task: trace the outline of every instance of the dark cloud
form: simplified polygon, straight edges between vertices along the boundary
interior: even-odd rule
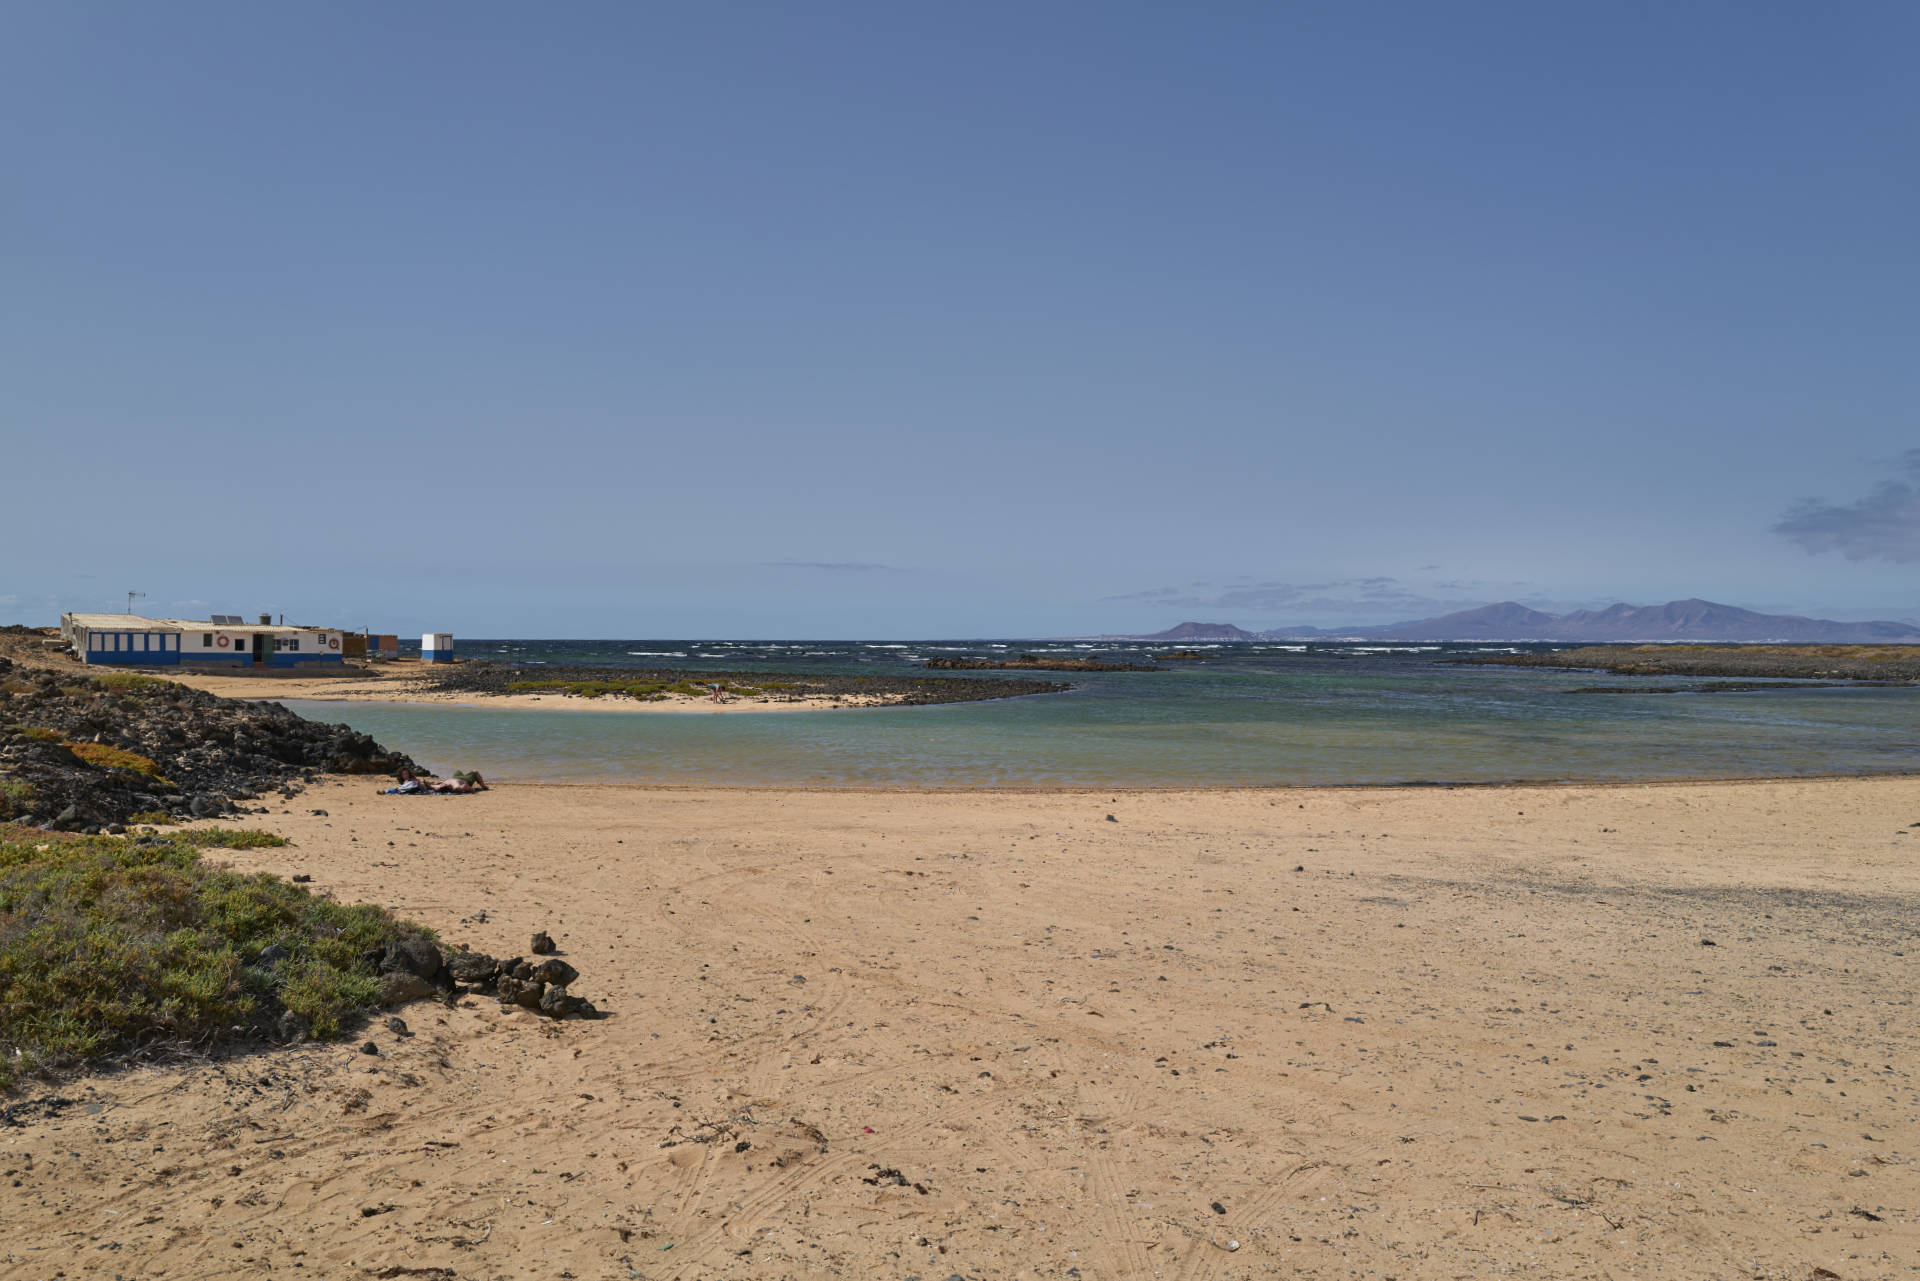
[[[905,573],[909,571],[898,567],[877,563],[861,562],[774,561],[761,563],[762,567],[773,568],[855,573]]]
[[[1899,563],[1920,562],[1920,488],[1907,481],[1891,480],[1881,483],[1865,497],[1851,503],[1833,504],[1811,498],[1801,502],[1770,528],[1812,554],[1836,551],[1851,560],[1883,560]],[[1895,459],[1895,468],[1915,482],[1920,482],[1920,449],[1910,449]]]

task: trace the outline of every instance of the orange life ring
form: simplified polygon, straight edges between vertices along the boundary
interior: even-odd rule
[[[217,643],[219,647],[224,648],[229,646],[230,642],[227,636],[222,635],[217,637]]]

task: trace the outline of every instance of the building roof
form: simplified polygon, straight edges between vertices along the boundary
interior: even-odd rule
[[[242,634],[294,635],[317,631],[336,631],[341,629],[314,626],[239,624],[218,624],[201,620],[168,620],[121,613],[69,613],[66,617],[75,625],[89,630],[158,631],[175,631],[184,633],[219,632]]]
[[[173,624],[125,613],[70,613],[65,616],[72,624],[92,630],[173,630]]]
[[[340,630],[320,627],[292,625],[259,625],[250,623],[232,624],[218,624],[201,620],[163,620],[164,625],[185,632],[223,632],[236,634],[247,633],[290,635],[326,630]]]

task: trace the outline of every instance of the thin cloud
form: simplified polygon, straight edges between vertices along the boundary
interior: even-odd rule
[[[781,561],[761,562],[761,567],[787,569],[796,569],[845,573],[908,573],[906,569],[885,564],[864,562]]]
[[[1787,512],[1771,529],[1811,554],[1837,552],[1850,560],[1883,560],[1902,564],[1920,561],[1920,487],[1906,481],[1883,481],[1866,496],[1851,503],[1835,504],[1808,498]],[[1920,483],[1920,449],[1910,449],[1894,460],[1896,469]]]
[[[1271,581],[1223,590],[1197,590],[1214,586],[1209,583],[1196,583],[1186,590],[1165,587],[1101,598],[1105,601],[1150,603],[1159,606],[1240,612],[1248,614],[1331,614],[1406,617],[1448,612],[1481,604],[1485,601],[1443,598],[1407,588],[1390,576],[1372,576],[1310,583]]]

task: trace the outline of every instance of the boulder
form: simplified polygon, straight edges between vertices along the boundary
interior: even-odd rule
[[[554,953],[557,949],[553,940],[545,930],[533,934],[530,946],[530,951],[537,955],[546,955]]]
[[[378,987],[378,1001],[382,1006],[390,1007],[439,996],[439,989],[422,977],[405,971],[396,970],[381,976]]]
[[[421,936],[416,935],[400,939],[388,944],[381,957],[378,967],[382,973],[405,973],[419,977],[431,986],[445,988],[452,985],[445,960],[431,941]]]
[[[541,1000],[545,992],[545,984],[536,980],[522,980],[504,974],[497,982],[496,995],[501,1005],[515,1005],[531,1009],[539,1009]]]
[[[597,1014],[595,1007],[586,999],[569,995],[563,985],[553,985],[546,988],[539,1001],[539,1008],[542,1013],[557,1019],[573,1016],[583,1016],[590,1017]]]
[[[475,952],[456,952],[447,958],[447,966],[454,981],[482,987],[492,984],[500,974],[501,966],[497,959],[487,954]]]
[[[578,971],[565,961],[557,958],[550,958],[533,968],[532,977],[547,984],[564,987],[570,984],[579,977]]]

